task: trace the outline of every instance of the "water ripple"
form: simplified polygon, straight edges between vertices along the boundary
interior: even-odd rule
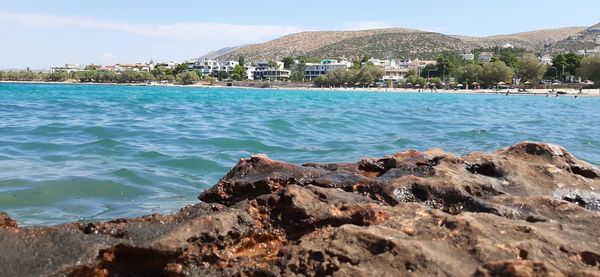
[[[563,145],[577,156],[595,164],[600,164],[600,128],[595,117],[600,106],[600,98],[552,98],[528,96],[477,95],[362,93],[183,88],[177,87],[140,87],[89,85],[53,85],[0,84],[0,209],[15,215],[21,225],[54,224],[76,220],[98,220],[174,210],[186,204],[197,202],[197,194],[212,185],[241,158],[262,152],[274,158],[297,163],[353,161],[366,156],[381,156],[411,148],[421,150],[437,147],[461,154],[473,151],[491,151],[524,140],[539,140]]]

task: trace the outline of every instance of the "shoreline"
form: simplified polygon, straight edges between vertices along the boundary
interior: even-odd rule
[[[429,89],[422,89],[406,88],[350,88],[334,87],[330,88],[320,87],[301,86],[289,87],[274,85],[270,87],[232,86],[214,85],[210,85],[198,83],[189,85],[177,84],[161,84],[155,83],[151,84],[141,83],[100,83],[90,82],[86,83],[74,82],[55,82],[33,81],[0,81],[0,84],[51,84],[74,85],[96,85],[119,86],[152,87],[174,87],[205,88],[245,89],[262,90],[319,91],[342,92],[364,92],[387,93],[413,93],[442,94],[458,94],[481,95],[506,95],[509,91],[508,95],[525,96],[565,96],[600,97],[600,89],[583,89],[581,93],[576,89],[557,89],[554,91],[547,89],[532,89],[525,92],[518,92],[515,90],[497,90],[491,89],[469,90],[459,90],[439,89],[433,92]],[[567,93],[565,94],[557,94],[558,91]]]

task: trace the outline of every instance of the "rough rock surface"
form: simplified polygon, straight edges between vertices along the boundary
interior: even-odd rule
[[[474,153],[461,157],[436,149],[422,152],[408,151],[381,158],[362,159],[356,163],[296,165],[275,161],[261,155],[243,159],[213,187],[200,195],[201,204],[186,207],[171,215],[150,215],[146,217],[85,224],[73,223],[48,227],[20,228],[5,214],[0,214],[0,276],[133,276],[238,275],[268,276],[293,275],[388,276],[422,275],[445,276],[600,276],[600,170],[574,157],[560,146],[541,143],[524,142],[493,153]]]

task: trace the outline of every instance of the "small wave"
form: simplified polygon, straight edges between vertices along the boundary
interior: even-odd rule
[[[210,160],[202,158],[196,157],[185,157],[187,158],[170,159],[165,161],[159,162],[160,165],[169,167],[174,168],[188,170],[200,170],[204,172],[210,172],[213,170],[221,170],[225,167],[217,162]]]
[[[109,138],[104,138],[92,142],[86,143],[83,145],[90,146],[98,146],[110,148],[119,145],[119,142],[113,139]]]

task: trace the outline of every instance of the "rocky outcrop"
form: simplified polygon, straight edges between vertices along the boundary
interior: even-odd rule
[[[410,150],[381,158],[364,159],[354,163],[295,165],[272,160],[262,154],[243,159],[213,187],[200,195],[201,204],[186,207],[171,215],[154,214],[145,217],[84,224],[73,223],[49,227],[19,228],[9,217],[0,214],[0,276],[58,275],[77,276],[112,276],[256,275],[260,276],[299,275],[378,276],[430,275],[437,276],[600,276],[600,171],[593,166],[577,159],[560,146],[542,143],[524,142],[493,153],[474,153],[461,157],[436,149],[422,152]]]

